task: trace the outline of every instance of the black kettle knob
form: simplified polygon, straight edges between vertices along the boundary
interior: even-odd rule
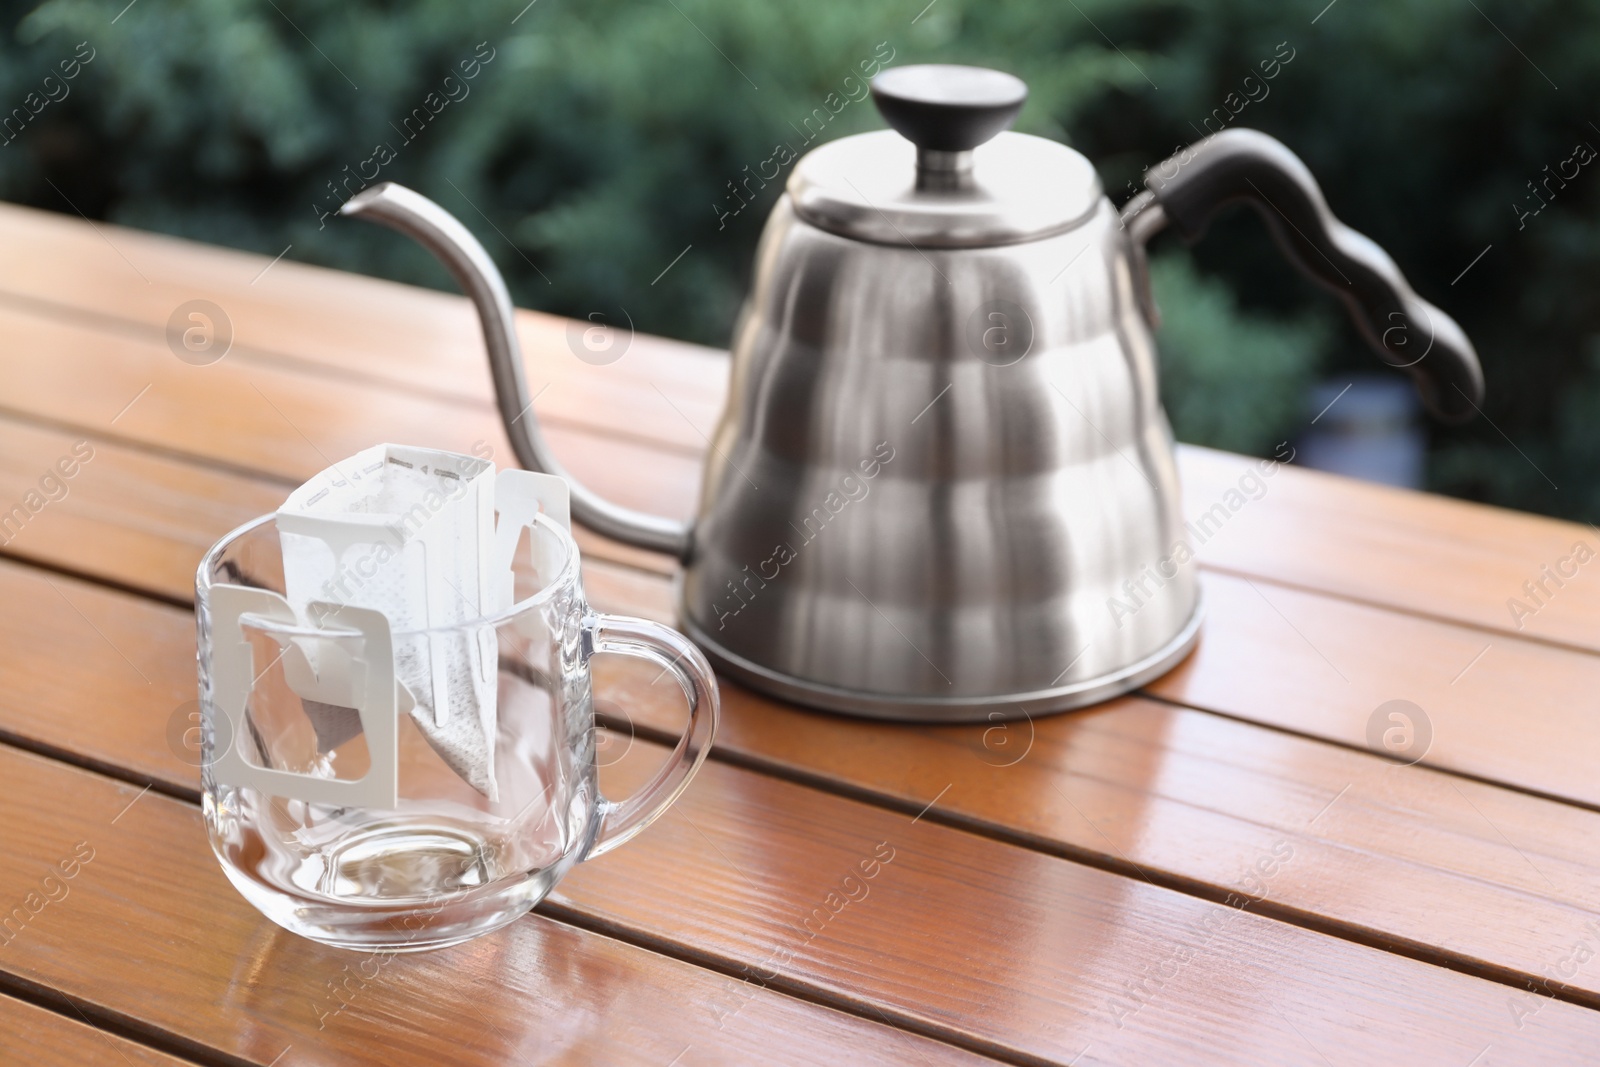
[[[1011,126],[1027,98],[1027,86],[1021,79],[1000,71],[961,65],[930,64],[895,67],[880,71],[869,84],[877,110],[894,129],[917,146],[923,159],[933,153],[962,153],[970,151]]]

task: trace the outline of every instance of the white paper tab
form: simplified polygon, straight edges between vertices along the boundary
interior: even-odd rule
[[[367,777],[350,783],[252,765],[241,758],[218,761],[218,781],[312,802],[394,807],[398,797],[398,716],[407,714],[442,760],[490,801],[499,801],[494,762],[497,732],[498,636],[492,620],[510,609],[515,592],[514,557],[524,531],[543,518],[569,530],[570,488],[558,477],[513,469],[497,473],[490,462],[451,452],[381,444],[325,470],[292,493],[277,514],[286,595],[222,583],[216,584],[217,649],[228,649],[228,669],[216,671],[217,700],[233,722],[235,736],[246,736],[249,697],[264,664],[254,663],[240,632],[244,613],[329,633],[329,639],[306,635],[289,638],[281,658],[284,681],[300,698],[322,754],[365,733],[373,763]],[[553,581],[566,560],[547,537],[533,536],[528,564],[542,583]],[[352,631],[367,635],[372,650],[356,660],[334,636]],[[522,638],[549,638],[535,611],[516,621]]]

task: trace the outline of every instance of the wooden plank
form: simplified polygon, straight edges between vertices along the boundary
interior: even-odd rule
[[[42,880],[66,858],[90,856],[51,894],[0,950],[0,972],[80,1002],[88,1014],[131,1019],[203,1057],[211,1050],[254,1064],[597,1062],[659,1066],[669,1062],[843,1062],[866,1048],[886,1062],[975,1063],[978,1056],[794,999],[543,917],[532,917],[491,938],[437,952],[387,957],[329,949],[285,933],[256,914],[227,883],[207,849],[197,808],[46,759],[0,749],[0,841],[9,860],[0,870],[0,899],[9,908],[41,892]],[[1547,1031],[1557,1045],[1572,1038],[1553,1036],[1578,1024],[1564,1020]],[[716,1014],[731,1002],[743,1010]]]
[[[1259,490],[1247,482],[1243,505],[1228,513],[1197,553],[1205,565],[1479,627],[1491,632],[1541,638],[1589,650],[1600,650],[1600,635],[1592,621],[1600,612],[1600,535],[1590,526],[1372,484],[1315,471],[1282,469]],[[1179,451],[1186,514],[1195,519],[1228,500],[1228,490],[1238,490],[1254,464],[1243,457],[1188,446]]]
[[[793,989],[995,1050],[1014,1062],[1287,1062],[1325,1048],[1344,1058],[1406,1063],[1423,1056],[1465,1062],[1492,1046],[1498,1062],[1583,1062],[1600,1036],[1600,1014],[1560,1001],[1543,1002],[1518,1025],[1506,1012],[1507,988],[980,837],[714,763],[672,814],[627,848],[568,876],[553,907],[591,923],[755,975],[778,989]],[[768,1055],[829,1062],[829,1032],[807,1007],[804,1034],[713,974],[672,972],[673,991],[632,950],[533,918],[500,935],[444,952],[398,958],[331,1021],[327,989],[352,958],[276,931],[229,889],[204,845],[194,807],[35,756],[0,748],[0,846],[13,861],[0,875],[0,900],[25,900],[45,871],[86,843],[93,854],[60,904],[43,905],[5,949],[0,966],[14,977],[261,1063],[313,1035],[318,1053],[342,1060],[385,1036],[408,1057],[478,1062],[558,1033],[591,1032],[594,1018],[647,1038],[658,1063],[721,1028],[736,1057],[740,1025],[767,1029]],[[894,1056],[901,1041],[851,1019],[849,1039]],[[73,803],[39,806],[40,796],[73,797]]]
[[[0,361],[0,392],[6,408],[33,418],[187,454],[296,483],[363,448],[386,441],[421,444],[513,462],[502,424],[495,413],[366,382],[313,377],[293,368],[228,361],[197,368],[176,358],[164,344],[123,338],[0,308],[0,328],[12,357]],[[584,431],[551,426],[545,436],[576,477],[621,503],[663,514],[685,516],[692,510],[700,474],[696,457]]]
[[[899,816],[715,765],[687,796],[685,808],[596,870],[615,872],[592,884],[586,867],[561,899],[581,917],[687,953],[720,943],[723,956],[748,964],[763,937],[784,946],[782,931],[750,925],[808,913],[813,877],[832,869],[859,835],[926,841],[926,855],[959,861],[960,870],[1003,869],[1045,894],[991,905],[1012,915],[1051,911],[1057,867],[1034,868],[1005,846],[956,838],[906,838],[908,820],[933,801],[932,817],[1219,899],[1250,897],[1252,909],[1517,983],[1551,981],[1563,997],[1600,1005],[1600,971],[1564,968],[1578,943],[1600,946],[1600,929],[1589,926],[1600,905],[1600,871],[1585,844],[1600,827],[1598,814],[1184,709],[1129,699],[1086,713],[1000,727],[894,728],[790,709],[728,686],[722,749],[741,760],[865,795],[908,813]],[[184,611],[92,587],[0,564],[0,597],[22,609],[0,619],[0,644],[15,664],[9,689],[0,696],[0,736],[187,794],[198,788],[194,757],[179,758],[193,698],[192,621]],[[613,713],[624,708],[646,730],[674,730],[682,710],[654,672],[604,671],[598,690]],[[838,968],[874,971],[848,944],[789,978],[848,999]],[[963,914],[985,913],[977,887],[966,904],[932,882],[905,891]],[[967,955],[1000,956],[1021,984],[1033,981],[1008,934]],[[1542,995],[1504,989],[1505,1017],[1514,1021],[1543,1004]],[[664,871],[675,866],[709,879],[663,897]],[[659,751],[639,740],[623,770],[634,778],[661,757]],[[915,941],[900,924],[908,916],[898,906],[871,924]],[[881,1011],[911,1011],[893,989],[873,992]],[[1030,938],[1061,934],[1016,920]],[[964,1022],[974,1040],[1008,1040]],[[64,648],[72,648],[78,670],[59,670]],[[938,966],[917,958],[916,974]],[[723,930],[721,943],[701,926]]]
[[[226,358],[252,365],[284,364],[370,382],[388,382],[454,400],[480,411],[491,410],[493,393],[478,323],[469,303],[459,296],[293,262],[292,253],[280,260],[103,224],[91,225],[67,216],[0,203],[0,242],[9,252],[0,269],[0,294],[16,308],[165,346],[167,325],[178,307],[194,300],[209,300],[224,310],[232,329],[233,347]],[[594,365],[577,358],[568,341],[568,319],[519,310],[518,322],[531,392],[543,391],[537,411],[548,421],[600,429],[697,451],[705,446],[696,426],[707,430],[719,414],[729,363],[723,352],[643,334],[633,335],[623,356],[612,364]]]
[[[0,552],[176,600],[191,600],[195,568],[206,550],[228,531],[255,517],[276,510],[296,482],[286,479],[238,476],[92,436],[35,426],[0,416]],[[619,580],[634,585],[638,580],[608,560],[669,574],[673,564],[663,557],[618,545],[578,528],[574,533],[589,566],[619,572]],[[27,513],[17,518],[10,510],[21,505]],[[59,476],[64,468],[75,472],[69,477]]]
[[[1371,748],[1373,721],[1389,725],[1381,707],[1393,700],[1411,701],[1421,711],[1411,713],[1431,734],[1425,763],[1600,808],[1600,783],[1591,770],[1600,760],[1600,734],[1593,726],[1593,695],[1600,684],[1600,657],[1551,644],[1418,617],[1260,581],[1210,571],[1202,578],[1210,615],[1197,651],[1175,671],[1146,688],[1168,699],[1351,746]]]
[[[216,538],[250,518],[276,508],[288,491],[280,485],[239,477],[70,432],[36,427],[0,418],[0,544],[6,554],[64,568],[180,601],[192,598],[195,566]]]
[[[0,994],[0,1062],[41,1067],[178,1067],[188,1062],[76,1021],[73,1008],[68,1007],[64,1016]],[[0,952],[0,966],[5,957]]]

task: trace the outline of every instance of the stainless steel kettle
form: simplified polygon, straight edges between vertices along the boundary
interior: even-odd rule
[[[890,129],[824,143],[798,161],[760,241],[754,285],[734,336],[730,398],[706,458],[703,497],[692,527],[619,508],[572,482],[572,518],[606,536],[681,559],[681,624],[723,672],[760,690],[820,708],[882,718],[950,721],[993,720],[1078,707],[1132,689],[1173,667],[1195,643],[1202,615],[1197,577],[1185,533],[1171,432],[1160,402],[1144,242],[1168,224],[1194,240],[1218,209],[1238,200],[1256,208],[1293,264],[1342,299],[1381,359],[1411,374],[1428,408],[1447,420],[1471,415],[1482,396],[1475,350],[1451,318],[1415,295],[1385,252],[1332,217],[1310,172],[1281,142],[1242,128],[1210,136],[1146,172],[1146,188],[1118,213],[1085,157],[1058,142],[1006,131],[1027,97],[1024,83],[1004,73],[958,66],[908,66],[880,72],[871,92]],[[392,183],[360,193],[342,208],[412,235],[448,266],[479,308],[502,415],[519,460],[528,468],[566,476],[540,436],[527,393],[508,291],[482,246],[441,207]]]

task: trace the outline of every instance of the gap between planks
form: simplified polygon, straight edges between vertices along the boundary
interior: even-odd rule
[[[88,1000],[72,997],[62,991],[16,974],[0,966],[0,993],[70,1021],[88,1025],[92,1030],[122,1038],[147,1049],[207,1067],[264,1067],[260,1063],[232,1055],[213,1047],[196,1043],[165,1029]]]

